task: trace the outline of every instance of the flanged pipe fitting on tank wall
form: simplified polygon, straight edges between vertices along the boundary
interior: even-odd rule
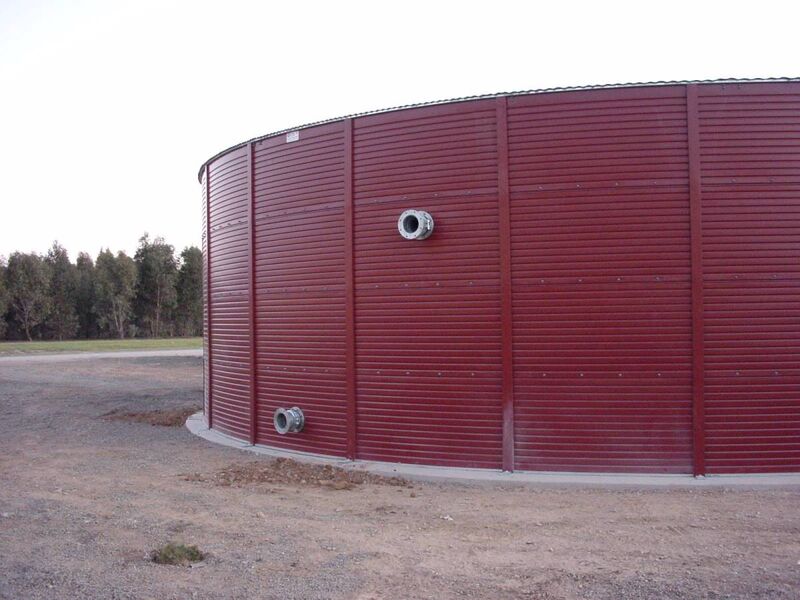
[[[277,432],[282,435],[289,433],[293,433],[300,432],[303,428],[305,419],[302,410],[298,407],[290,408],[279,408],[274,411],[274,426]]]
[[[412,240],[423,240],[427,238],[433,233],[434,223],[432,216],[426,211],[412,209],[403,211],[398,220],[398,230],[405,239]]]

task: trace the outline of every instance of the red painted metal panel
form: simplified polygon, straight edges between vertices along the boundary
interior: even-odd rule
[[[204,416],[208,427],[212,427],[212,415],[211,406],[212,398],[211,385],[212,381],[210,368],[212,347],[209,324],[210,304],[210,272],[209,268],[210,246],[210,227],[208,193],[208,166],[206,163],[201,181],[202,189],[203,212],[202,221],[203,228],[202,241],[203,263],[203,288],[204,292],[203,313],[203,366],[204,388]]]
[[[703,273],[702,237],[702,202],[699,126],[697,94],[697,85],[688,85],[686,89],[690,204],[691,230],[692,358],[693,475],[698,476],[705,475],[705,407],[704,384],[705,372]]]
[[[515,447],[513,353],[513,320],[512,297],[510,200],[509,173],[509,154],[507,120],[507,97],[499,97],[496,103],[498,174],[498,195],[501,291],[502,346],[503,392],[502,400],[503,422],[503,454],[502,467],[504,471],[513,471],[515,463],[514,451]]]
[[[346,382],[347,404],[347,457],[354,460],[357,456],[357,401],[356,368],[355,307],[354,220],[353,167],[353,124],[352,119],[346,119],[344,125],[344,243],[346,310],[345,318],[346,342]]]
[[[703,264],[704,268],[707,443],[708,473],[799,471],[800,467],[800,142],[800,84],[719,85],[699,86],[698,93],[702,174]]]
[[[502,384],[496,133],[495,101],[482,101],[358,118],[354,123],[355,261],[358,409],[358,451],[360,458],[422,463],[499,468],[502,463]],[[431,212],[435,223],[433,236],[423,241],[406,241],[398,234],[396,224],[401,212],[411,207]]]
[[[682,86],[653,89],[609,90],[509,98],[508,123],[511,197],[516,449],[517,468],[529,470],[689,472],[691,468],[691,356],[689,230],[685,93]]]
[[[219,158],[209,165],[208,181],[209,191],[209,226],[208,267],[210,278],[208,290],[210,344],[213,351],[210,367],[213,427],[242,439],[250,439],[250,334],[249,265],[248,240],[250,231],[248,217],[249,208],[247,147]]]
[[[344,137],[342,122],[300,131],[298,141],[289,141],[283,136],[261,141],[255,147],[255,252],[258,406],[258,442],[280,447],[341,456],[347,453],[346,311],[344,194],[345,190]],[[274,409],[295,406],[303,408],[307,425],[301,434],[281,436],[275,432],[272,421]]]
[[[256,337],[257,326],[255,312],[256,297],[255,290],[255,233],[254,220],[255,208],[254,179],[254,146],[251,142],[247,147],[247,191],[248,195],[247,204],[248,209],[247,218],[248,229],[247,233],[248,245],[248,269],[249,279],[248,283],[249,299],[248,311],[249,321],[249,336],[250,348],[249,365],[250,395],[249,400],[250,404],[249,419],[250,423],[249,442],[254,445],[257,439],[257,389],[256,366],[257,362]]]

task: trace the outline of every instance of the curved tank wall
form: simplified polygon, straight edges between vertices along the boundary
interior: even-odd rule
[[[639,86],[509,95],[414,107],[347,118],[255,139],[212,158],[200,171],[204,198],[206,414],[210,427],[252,443],[342,457],[438,465],[531,470],[678,473],[800,472],[800,82],[784,81]],[[428,211],[436,224],[425,241],[403,239],[396,220],[406,208]],[[306,419],[302,432],[278,436],[271,421],[276,407],[301,407]]]

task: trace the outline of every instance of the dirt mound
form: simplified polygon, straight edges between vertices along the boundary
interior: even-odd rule
[[[194,473],[182,476],[188,481],[206,482],[221,486],[230,486],[239,487],[251,484],[263,483],[318,486],[339,490],[351,489],[357,485],[366,483],[395,486],[410,486],[409,482],[399,477],[386,477],[370,473],[345,469],[329,465],[310,464],[284,458],[279,458],[273,460],[231,465],[211,474]]]
[[[201,410],[199,406],[189,408],[147,411],[141,412],[123,412],[118,410],[114,410],[103,415],[104,418],[114,421],[122,421],[149,424],[156,426],[163,426],[172,427],[183,426],[189,416]]]

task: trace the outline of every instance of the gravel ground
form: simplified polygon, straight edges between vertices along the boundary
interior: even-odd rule
[[[150,357],[50,363],[40,362],[0,364],[0,598],[264,598],[287,599],[486,598],[491,599],[800,598],[800,492],[796,490],[620,490],[415,484],[376,480],[337,483],[336,474],[301,471],[197,439],[184,428],[150,424],[159,411],[179,412],[200,405],[202,363],[195,357]],[[170,541],[197,545],[208,557],[193,567],[155,565],[148,559],[151,550]]]

